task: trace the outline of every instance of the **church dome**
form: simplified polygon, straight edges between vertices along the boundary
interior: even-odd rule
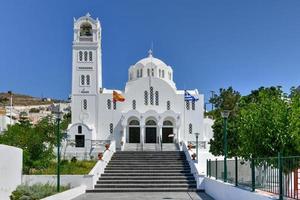
[[[173,69],[161,60],[157,58],[154,57],[151,50],[149,50],[149,56],[140,60],[134,65],[132,65],[129,69],[129,80],[127,81],[134,81],[141,78],[150,77],[158,78],[163,80],[175,87],[175,85],[173,81]]]

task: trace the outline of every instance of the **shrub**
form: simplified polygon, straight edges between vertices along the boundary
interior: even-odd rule
[[[13,191],[11,196],[10,197],[11,200],[38,200],[48,196],[50,196],[56,193],[56,187],[55,185],[51,185],[48,183],[46,184],[35,184],[31,186],[25,185],[21,185],[17,187],[15,191]],[[70,188],[70,186],[61,186],[60,191],[64,191]]]

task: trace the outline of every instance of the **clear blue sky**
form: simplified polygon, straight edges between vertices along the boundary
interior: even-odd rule
[[[66,99],[71,91],[71,55],[73,31],[73,17],[77,18],[89,12],[94,17],[98,17],[102,23],[103,81],[104,87],[111,88],[124,89],[129,66],[145,56],[153,40],[154,46],[154,55],[173,67],[176,84],[179,89],[196,89],[208,96],[210,90],[217,90],[221,87],[232,86],[243,94],[248,94],[251,90],[262,86],[281,85],[287,92],[291,86],[300,85],[300,0],[294,0],[194,0],[98,0],[35,0],[1,0],[0,7],[1,30],[0,35],[0,91],[11,90],[15,92],[28,94],[36,96],[45,96]]]

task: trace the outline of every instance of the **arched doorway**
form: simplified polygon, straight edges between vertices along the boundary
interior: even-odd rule
[[[175,137],[173,130],[173,124],[170,120],[166,120],[163,122],[162,133],[162,143],[173,143],[174,139],[174,135]]]
[[[146,135],[145,139],[145,143],[156,143],[157,139],[157,123],[153,120],[149,120],[146,122],[146,126],[145,133],[146,131],[145,137]]]
[[[128,126],[129,132],[129,143],[140,143],[140,125],[138,120],[137,120],[134,119],[130,121]]]

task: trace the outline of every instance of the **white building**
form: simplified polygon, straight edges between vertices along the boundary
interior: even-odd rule
[[[205,148],[205,145],[210,138],[205,137],[204,128],[204,96],[199,93],[197,89],[191,90],[187,90],[190,94],[199,98],[199,100],[193,103],[184,101],[184,90],[178,90],[173,79],[173,71],[171,67],[158,58],[155,58],[150,50],[147,56],[129,67],[128,74],[128,80],[124,89],[119,90],[115,90],[126,98],[125,102],[120,102],[114,103],[112,100],[113,89],[107,89],[103,87],[102,82],[101,30],[101,26],[98,19],[94,19],[88,14],[74,21],[73,59],[72,74],[72,122],[68,129],[69,139],[74,141],[74,145],[68,148],[67,152],[78,155],[82,153],[91,153],[97,142],[115,140],[118,149],[123,149],[124,145],[131,143],[139,144],[143,147],[148,144],[173,143],[195,141],[195,132],[201,133],[199,139]]]

